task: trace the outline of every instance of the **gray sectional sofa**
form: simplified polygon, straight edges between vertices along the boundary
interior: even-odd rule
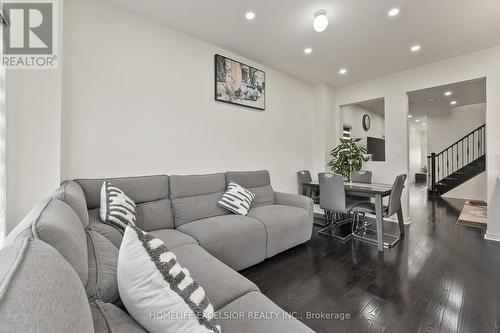
[[[143,328],[129,316],[121,303],[116,283],[116,266],[122,234],[119,230],[101,222],[99,217],[100,189],[103,181],[108,180],[126,192],[137,204],[137,226],[163,240],[179,261],[204,288],[220,318],[223,332],[312,332],[309,328],[287,314],[260,292],[256,285],[236,271],[258,263],[287,249],[308,241],[311,237],[313,218],[313,201],[305,196],[275,192],[271,186],[268,171],[255,171],[186,176],[168,176],[164,175],[105,179],[80,179],[65,182],[51,197],[39,203],[8,236],[0,254],[0,332],[144,332]],[[255,193],[256,197],[247,216],[234,215],[216,205],[230,181],[235,181]],[[273,313],[273,320],[252,318],[252,313]],[[234,317],[235,312],[246,315]]]

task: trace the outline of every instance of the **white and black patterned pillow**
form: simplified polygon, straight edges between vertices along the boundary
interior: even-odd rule
[[[251,204],[255,197],[255,194],[249,191],[238,184],[234,182],[230,182],[226,191],[221,197],[218,203],[219,206],[228,210],[234,213],[245,216],[248,212],[250,208]]]
[[[215,315],[214,309],[203,289],[190,275],[189,271],[179,264],[174,253],[170,252],[163,241],[145,232],[134,226],[128,226],[125,230],[119,253],[117,272],[118,286],[121,298],[130,315],[149,332],[173,333],[186,332],[221,333],[221,327]]]
[[[136,207],[135,202],[131,199],[120,189],[110,183],[110,182],[104,181],[101,190],[100,216],[102,221],[123,230],[128,225],[135,225],[136,219]]]

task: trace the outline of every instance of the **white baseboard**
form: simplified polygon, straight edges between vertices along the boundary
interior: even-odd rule
[[[453,198],[466,200],[485,201],[486,201],[486,198],[483,196],[464,195],[453,195],[445,194],[441,196],[445,198]]]
[[[500,242],[500,235],[495,234],[491,234],[487,232],[484,237],[487,240],[493,241]]]

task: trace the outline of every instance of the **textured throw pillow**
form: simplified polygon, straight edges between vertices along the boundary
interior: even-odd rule
[[[119,252],[117,272],[118,285],[120,296],[129,314],[149,332],[175,333],[180,332],[188,332],[221,333],[220,325],[214,315],[214,309],[207,297],[203,288],[191,278],[188,270],[180,266],[174,254],[168,250],[164,242],[141,230],[134,226],[127,226]]]
[[[234,182],[230,182],[226,191],[221,197],[218,203],[219,206],[228,210],[234,213],[239,214],[245,216],[248,212],[253,201],[256,195],[249,191],[238,184]]]
[[[109,182],[106,181],[102,184],[100,197],[101,201],[100,206],[100,216],[102,221],[118,228],[123,229],[128,225],[135,225],[136,219],[136,207],[135,202],[128,197],[122,190],[114,186]]]

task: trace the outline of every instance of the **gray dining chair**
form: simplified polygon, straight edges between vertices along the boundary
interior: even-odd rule
[[[341,239],[342,240],[347,240],[353,236],[352,232],[342,236],[340,232],[340,227],[344,225],[352,222],[351,209],[356,203],[346,196],[344,185],[343,175],[331,173],[319,173],[318,175],[320,192],[320,208],[324,210],[326,222],[327,226],[319,231],[319,234]]]
[[[372,173],[371,171],[363,170],[355,170],[351,172],[351,182],[356,183],[368,183],[368,184],[372,183]]]
[[[388,234],[384,234],[384,236],[394,239],[391,243],[384,243],[385,246],[390,248],[394,246],[403,238],[405,233],[404,228],[404,224],[401,206],[401,198],[407,176],[405,173],[397,176],[392,186],[387,206],[383,206],[383,217],[387,218],[397,214],[400,232],[399,236]],[[376,214],[375,204],[371,202],[364,202],[354,205],[351,209],[354,213],[364,212],[362,213]],[[377,240],[359,235],[358,232],[354,232],[354,237],[358,239],[377,244]],[[363,232],[373,232],[373,231],[365,228]]]
[[[372,184],[372,175],[373,175],[371,171],[363,170],[353,170],[351,173],[351,183],[357,183]],[[355,216],[355,222],[353,225],[353,230],[358,230],[362,228],[366,229],[371,224],[366,221],[364,212],[358,212]],[[370,201],[370,199],[366,197],[357,196],[353,195],[348,196],[354,201],[361,203],[368,201]],[[361,224],[362,221],[362,226]]]
[[[297,173],[299,189],[299,194],[312,198],[315,203],[319,203],[319,194],[317,188],[310,186],[306,185],[311,182],[312,182],[312,178],[309,170],[302,170],[298,172]]]

